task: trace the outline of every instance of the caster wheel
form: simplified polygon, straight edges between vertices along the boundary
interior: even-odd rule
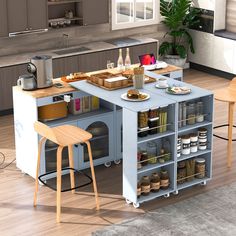
[[[133,203],[129,200],[127,199],[126,199],[126,203],[129,204]]]
[[[164,197],[167,198],[171,195],[168,193],[169,194],[165,194]]]
[[[117,166],[118,165],[121,163],[121,159],[116,159],[118,160],[114,160],[114,162]]]
[[[133,207],[137,209],[138,207],[139,209],[140,204],[138,202],[137,204],[133,203]]]
[[[111,162],[107,162],[103,164],[106,166],[104,167],[108,167],[107,168],[111,166]]]
[[[206,181],[204,181],[200,183],[200,185],[205,186],[206,185]]]
[[[177,189],[175,192],[172,193],[175,195],[179,195],[177,194],[179,193]]]

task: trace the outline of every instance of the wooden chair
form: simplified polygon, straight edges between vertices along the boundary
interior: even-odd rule
[[[236,140],[232,138],[233,127],[236,127],[236,126],[233,125],[234,107],[236,100],[236,76],[230,83],[230,84],[228,87],[220,89],[214,91],[214,98],[217,100],[228,103],[228,124],[220,125],[213,128],[225,127],[223,126],[228,126],[228,138],[224,138],[220,136],[216,135],[213,135],[217,137],[228,141],[227,152],[227,166],[230,167],[232,166],[232,142]]]
[[[89,158],[94,190],[97,210],[99,210],[99,203],[98,196],[97,187],[94,169],[91,148],[89,140],[92,138],[92,135],[84,130],[74,126],[68,125],[64,125],[51,128],[46,125],[42,123],[37,121],[34,125],[35,131],[42,136],[41,140],[39,142],[39,147],[37,164],[35,185],[34,202],[34,206],[36,206],[37,199],[38,185],[38,179],[40,164],[40,158],[41,154],[42,146],[45,142],[47,138],[48,139],[59,145],[58,146],[57,153],[57,222],[60,222],[61,206],[61,178],[62,156],[62,151],[64,147],[68,146],[69,161],[70,171],[70,178],[72,193],[76,192],[74,191],[75,186],[74,173],[73,167],[74,169],[73,150],[73,145],[80,143],[86,143],[88,150]]]

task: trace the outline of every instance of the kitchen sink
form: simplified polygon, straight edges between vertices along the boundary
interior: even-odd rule
[[[105,41],[107,43],[109,43],[116,46],[127,46],[134,43],[139,43],[140,41],[135,39],[126,37],[127,38],[121,38],[113,39]]]
[[[90,48],[84,47],[83,46],[81,47],[66,49],[65,49],[54,51],[52,52],[58,55],[70,54],[71,53],[82,52],[91,50]]]

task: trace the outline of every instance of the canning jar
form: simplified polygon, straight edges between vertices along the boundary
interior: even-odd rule
[[[180,157],[181,155],[181,144],[182,142],[180,137],[178,137],[177,142],[177,157]]]
[[[199,128],[198,131],[198,149],[201,150],[206,150],[207,148],[207,129],[205,128]]]
[[[142,165],[142,166],[146,166],[148,163],[148,155],[146,151],[143,151],[141,155],[141,161],[140,161]]]
[[[156,172],[152,174],[151,177],[151,191],[154,192],[158,192],[160,188],[160,178],[158,174],[158,172],[157,174]]]
[[[143,176],[141,182],[141,190],[143,195],[145,196],[149,195],[150,191],[150,180],[148,176]]]
[[[149,119],[156,118],[158,117],[158,108],[153,108],[149,110]]]
[[[155,142],[153,141],[149,141],[151,142],[147,142],[147,146],[148,162],[149,164],[153,164],[157,163],[157,146]]]
[[[190,153],[190,136],[188,135],[183,135],[181,139],[182,141],[182,154],[185,155],[189,155]]]
[[[196,122],[203,122],[204,121],[203,106],[203,102],[200,101],[196,103]]]
[[[198,150],[198,134],[194,133],[190,134],[190,152],[193,153],[197,152]]]
[[[161,184],[161,189],[168,189],[169,185],[169,175],[167,170],[161,170],[160,174]]]
[[[187,121],[188,125],[192,125],[195,124],[195,105],[194,103],[190,103],[189,105],[188,103],[187,110]]]
[[[159,118],[157,117],[155,118],[149,119],[148,122],[149,129],[148,133],[151,134],[157,134],[158,130],[158,128],[157,128],[159,125]]]
[[[187,172],[186,171],[186,167],[181,167],[183,168],[178,168],[177,171],[177,183],[180,184],[184,183],[186,180]]]
[[[148,126],[148,111],[150,110],[144,110],[139,112],[138,113],[138,128],[144,128]]]
[[[205,159],[203,158],[196,158],[195,161],[195,170],[196,178],[199,178],[200,179],[205,177],[205,172],[206,168],[205,163]]]

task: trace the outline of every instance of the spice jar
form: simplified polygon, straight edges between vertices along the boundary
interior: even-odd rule
[[[182,138],[178,137],[177,142],[177,157],[180,157],[181,155],[181,139]]]
[[[203,122],[204,121],[203,106],[203,102],[200,101],[196,103],[196,122]]]
[[[196,158],[195,161],[195,170],[196,178],[199,178],[200,179],[205,177],[205,169],[206,171],[205,164],[205,159],[203,158]]]
[[[143,176],[141,182],[141,190],[143,195],[145,196],[149,195],[151,186],[150,185],[150,180],[148,176]]]
[[[154,192],[158,192],[160,188],[160,183],[161,185],[160,181],[160,178],[158,174],[159,173],[153,173],[151,176],[151,191]]]
[[[168,189],[169,185],[169,175],[167,171],[168,170],[161,170],[160,174],[161,184],[161,189]]]
[[[184,183],[186,180],[187,172],[186,171],[186,167],[185,166],[181,168],[178,168],[177,171],[177,183],[180,184]]]
[[[185,155],[189,155],[190,153],[190,137],[189,135],[186,135],[182,136],[182,154]]]
[[[193,133],[191,134],[190,135],[190,152],[193,153],[197,152],[198,150],[198,134]]]
[[[148,126],[148,111],[150,110],[145,110],[138,112],[138,127],[140,128],[144,128]]]
[[[141,195],[142,190],[141,189],[141,184],[139,182],[137,185],[137,197],[138,199]]]
[[[194,103],[190,103],[189,105],[188,103],[187,110],[187,121],[188,125],[192,125],[195,124],[195,105]]]
[[[148,155],[146,151],[143,151],[141,155],[141,162],[142,166],[146,166],[148,163]]]
[[[198,144],[198,149],[201,150],[206,150],[207,146],[207,129],[205,128],[199,128],[198,131],[198,141],[199,139]]]
[[[151,142],[147,142],[147,146],[148,162],[149,164],[153,164],[157,163],[157,146],[155,142],[153,141],[149,141]]]

